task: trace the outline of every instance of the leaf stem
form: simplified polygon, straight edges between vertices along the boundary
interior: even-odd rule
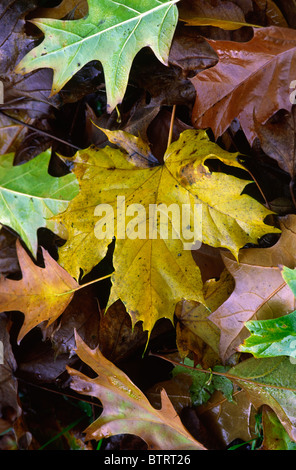
[[[276,389],[289,391],[296,392],[296,388],[293,388],[276,385],[257,382],[256,380],[248,379],[227,373],[217,372],[212,370],[208,370],[200,368],[192,367],[175,361],[158,354],[150,353],[150,355],[166,360],[174,365],[179,366],[200,372],[210,374],[221,376],[237,382],[245,382],[259,386],[263,387]]]
[[[106,279],[112,276],[114,272],[100,278],[93,280],[81,285],[77,285],[79,286],[75,288],[64,292],[55,294],[57,296],[67,295],[71,293],[75,292],[79,290],[95,283]]]
[[[81,150],[80,148],[73,144],[57,137],[43,130],[37,128],[16,118],[11,116],[0,109],[0,113],[10,119],[14,122],[21,125],[26,127],[29,129],[46,136],[63,144],[71,147],[76,150]]]
[[[176,105],[173,105],[171,117],[169,133],[168,138],[167,149],[171,145],[173,133],[173,129],[175,117],[176,109]]]
[[[267,209],[271,210],[269,203],[265,195],[258,182],[251,171],[250,170],[250,169],[245,166],[246,171],[248,172],[256,185],[261,195],[265,202]]]

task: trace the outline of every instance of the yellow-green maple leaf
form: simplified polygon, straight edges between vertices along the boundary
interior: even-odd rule
[[[190,218],[187,230],[198,224],[198,241],[217,247],[227,247],[236,257],[240,248],[249,242],[257,243],[259,237],[270,232],[279,232],[276,228],[266,225],[263,220],[270,212],[250,196],[241,194],[248,182],[223,173],[210,172],[204,160],[216,158],[228,165],[243,168],[237,160],[237,155],[225,151],[210,141],[205,131],[187,130],[168,149],[164,158],[164,164],[151,167],[137,166],[122,151],[108,147],[97,150],[91,148],[77,153],[74,159],[74,171],[80,183],[80,193],[70,204],[68,209],[57,218],[67,229],[69,236],[67,242],[59,251],[59,263],[77,279],[81,268],[85,274],[104,257],[113,235],[107,229],[105,238],[97,239],[98,224],[109,228],[114,221],[114,234],[116,241],[113,262],[115,270],[113,277],[109,306],[119,298],[123,301],[134,323],[143,320],[143,328],[150,331],[157,320],[164,317],[172,320],[176,303],[184,298],[203,303],[201,274],[193,259],[190,250],[184,248],[189,233],[179,228],[172,213],[166,220],[158,218],[157,239],[152,239],[149,230],[152,216],[149,210],[151,206],[158,207],[161,203],[167,208],[190,207]],[[134,213],[129,213],[118,202],[118,197],[124,198],[125,208],[137,204],[146,211],[144,217],[136,218]],[[146,229],[146,238],[136,238],[135,224],[139,231]],[[102,204],[109,205],[113,209],[102,216]],[[159,234],[168,227],[168,237],[159,238]],[[194,206],[199,208],[198,213],[194,212]]]

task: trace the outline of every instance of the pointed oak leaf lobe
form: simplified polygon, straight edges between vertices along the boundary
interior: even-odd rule
[[[60,316],[70,302],[74,294],[72,291],[78,287],[76,281],[50,256],[46,250],[42,249],[45,267],[43,268],[35,265],[18,240],[17,242],[17,252],[22,274],[22,279],[18,281],[5,278],[0,278],[0,311],[21,311],[25,314],[24,322],[18,335],[18,344],[29,331],[40,323],[47,320],[49,325]]]

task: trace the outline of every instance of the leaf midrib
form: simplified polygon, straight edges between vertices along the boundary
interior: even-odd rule
[[[49,196],[38,196],[30,194],[25,193],[1,186],[0,187],[0,193],[2,194],[6,192],[6,193],[10,193],[23,198],[36,199],[41,201],[45,203],[47,201],[55,201],[59,203],[68,203],[71,201],[69,200],[56,198]],[[63,189],[66,187],[64,185]]]

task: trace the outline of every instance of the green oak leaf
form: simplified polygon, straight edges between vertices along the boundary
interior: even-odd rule
[[[78,183],[74,174],[70,174],[60,177],[52,177],[47,171],[51,155],[51,151],[47,150],[28,162],[21,165],[13,166],[14,153],[0,156],[0,223],[9,227],[19,234],[31,252],[36,258],[37,246],[37,229],[41,227],[54,228],[56,233],[60,231],[54,222],[47,220],[67,209],[69,201],[77,195],[79,190]]]
[[[110,112],[116,105],[122,101],[127,85],[130,70],[134,57],[144,47],[149,46],[161,62],[167,65],[169,50],[178,18],[178,11],[175,4],[180,0],[88,0],[89,13],[85,18],[65,21],[53,19],[35,19],[31,21],[41,29],[45,36],[44,40],[40,45],[29,52],[17,66],[16,72],[25,74],[39,68],[52,68],[54,72],[52,90],[52,95],[58,92],[70,79],[79,70],[90,61],[97,60],[101,62],[104,72],[106,87],[108,108]]]
[[[246,322],[245,325],[251,334],[238,349],[242,352],[252,353],[255,358],[285,356],[296,357],[296,311],[291,313],[277,318],[264,320],[254,320]],[[296,269],[291,269],[283,266],[282,273],[283,278],[291,289],[294,295],[296,296]]]

